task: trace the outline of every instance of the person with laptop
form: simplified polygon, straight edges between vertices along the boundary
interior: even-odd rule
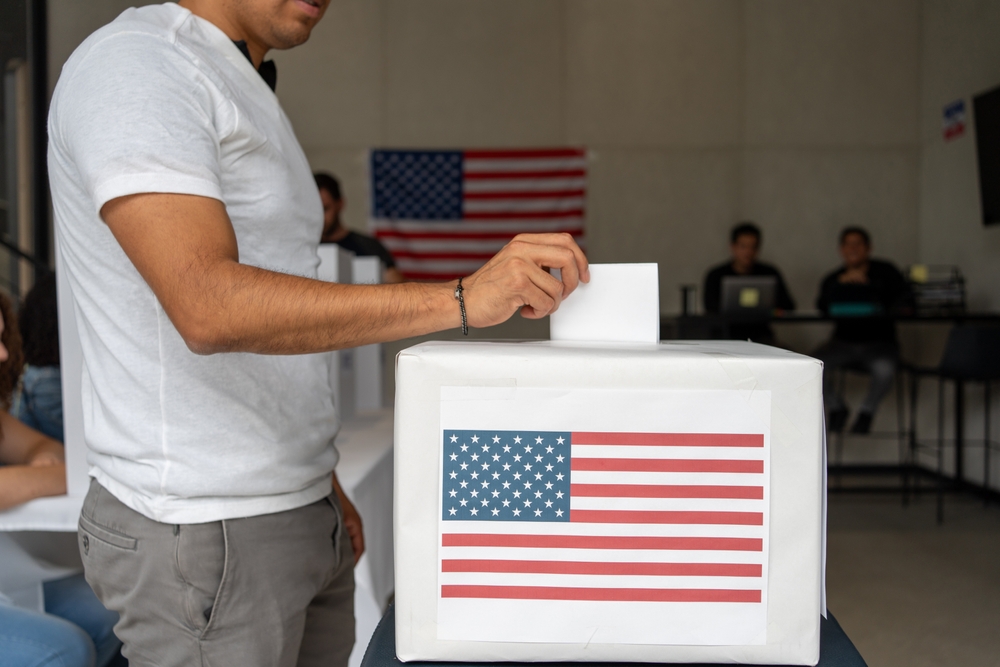
[[[703,295],[705,311],[709,313],[722,313],[731,317],[727,333],[730,339],[746,340],[773,345],[776,337],[767,321],[774,310],[790,311],[795,309],[795,304],[778,269],[773,266],[757,261],[762,239],[762,233],[759,227],[751,222],[741,222],[732,229],[730,236],[730,260],[711,269],[705,277]]]
[[[840,432],[846,424],[849,414],[848,406],[835,386],[833,371],[840,368],[860,370],[870,375],[868,392],[851,427],[851,433],[865,434],[870,431],[874,414],[881,400],[891,389],[897,366],[899,352],[894,320],[886,316],[907,304],[909,292],[905,277],[892,263],[871,258],[871,238],[866,230],[856,225],[842,229],[839,238],[839,251],[844,264],[826,276],[822,282],[816,304],[823,313],[837,318],[832,338],[812,354],[825,363],[824,382],[824,399],[829,412],[827,426],[830,431]]]

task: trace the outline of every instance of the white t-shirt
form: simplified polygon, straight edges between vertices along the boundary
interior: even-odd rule
[[[277,99],[249,61],[220,29],[173,3],[129,10],[85,40],[65,64],[51,103],[48,158],[57,241],[75,303],[84,361],[82,396],[91,475],[123,503],[151,519],[171,523],[195,523],[278,512],[312,503],[330,492],[330,474],[338,460],[333,441],[338,428],[330,376],[330,354],[273,356],[239,353],[196,356],[188,348],[151,291],[98,214],[103,205],[116,197],[149,192],[199,195],[223,201],[235,230],[241,263],[315,279],[323,210],[307,160]]]

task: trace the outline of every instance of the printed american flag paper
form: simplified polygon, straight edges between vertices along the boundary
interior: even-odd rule
[[[372,230],[394,255],[399,270],[412,280],[448,280],[473,273],[517,234],[529,232],[566,232],[583,241],[586,185],[586,151],[575,148],[446,151],[406,150],[374,150],[371,154]]]
[[[639,617],[638,625],[659,627],[630,643],[696,644],[763,643],[766,628],[767,434],[757,415],[750,414],[736,392],[696,392],[675,403],[676,408],[706,416],[705,431],[629,431],[616,418],[616,391],[594,402],[594,389],[588,397],[606,413],[599,420],[622,430],[443,428],[442,441],[439,595],[440,638],[479,638],[492,641],[580,641],[580,628],[598,628]],[[490,405],[471,401],[465,404],[468,412],[489,413]],[[553,422],[573,421],[558,413],[565,400],[554,405]],[[497,401],[496,412],[511,413],[510,401]],[[669,401],[659,409],[670,411]]]

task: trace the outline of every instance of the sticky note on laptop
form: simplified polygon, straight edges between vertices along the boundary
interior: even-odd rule
[[[584,341],[656,344],[659,340],[659,323],[658,266],[654,263],[635,264],[590,264],[591,282],[581,284],[550,317],[550,336],[553,341]]]

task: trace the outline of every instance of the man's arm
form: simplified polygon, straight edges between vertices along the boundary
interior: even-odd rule
[[[389,341],[454,328],[461,324],[459,305],[454,297],[455,283],[384,285],[341,285],[289,275],[240,264],[236,236],[222,201],[198,196],[150,193],[112,199],[101,208],[101,215],[123,249],[156,296],[169,318],[192,351],[202,354],[236,351],[277,354],[309,353]],[[551,314],[582,280],[590,280],[585,256],[568,234],[519,235],[482,268],[462,281],[470,327],[487,327],[505,321],[519,309],[524,317],[535,319]],[[563,281],[554,278],[545,267],[561,269]]]

